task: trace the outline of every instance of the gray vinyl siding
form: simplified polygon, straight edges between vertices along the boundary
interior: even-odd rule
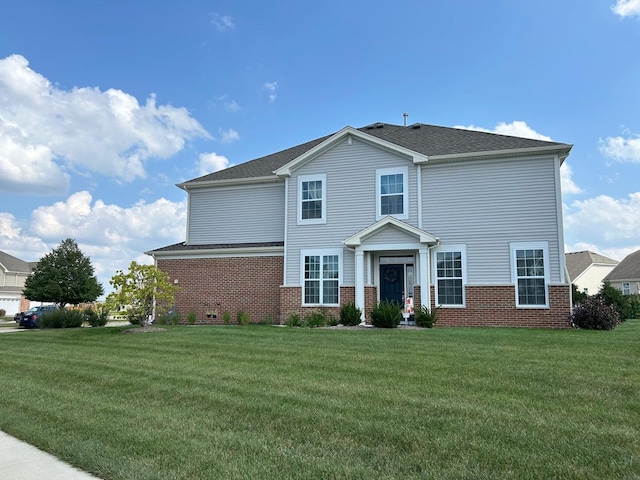
[[[193,245],[268,242],[284,241],[284,182],[255,185],[211,188],[192,190],[189,195],[188,243]]]
[[[296,170],[289,179],[288,195],[288,237],[286,241],[286,285],[297,285],[300,281],[300,250],[310,248],[343,248],[343,285],[353,285],[355,273],[354,253],[343,247],[342,241],[357,232],[376,222],[376,170],[381,168],[408,167],[409,218],[404,221],[417,227],[416,174],[416,169],[411,160],[355,139],[350,146],[345,139],[335,146]],[[297,225],[298,175],[327,174],[327,189],[326,224],[310,225]]]
[[[557,216],[554,158],[518,159],[425,165],[422,170],[423,229],[439,237],[443,244],[467,244],[468,284],[511,284],[510,242],[524,242],[549,241],[550,282],[555,283],[560,282],[560,249]]]

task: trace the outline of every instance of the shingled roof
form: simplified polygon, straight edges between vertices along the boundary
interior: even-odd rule
[[[0,250],[0,268],[2,268],[6,271],[16,273],[31,273],[37,262],[27,262],[19,259]]]
[[[640,249],[624,258],[604,279],[603,281],[615,282],[624,281],[640,281]]]
[[[569,273],[569,277],[573,280],[579,276],[590,266],[594,264],[609,265],[617,265],[619,262],[615,260],[593,252],[587,251],[581,251],[577,252],[565,253],[566,266]]]
[[[571,145],[567,144],[463,129],[430,125],[418,123],[408,126],[404,126],[382,123],[377,123],[356,129],[363,133],[381,139],[429,157],[435,157],[443,155],[461,155],[465,154],[551,147],[555,146],[561,149],[570,149]],[[187,186],[193,183],[273,176],[274,171],[295,159],[331,137],[334,133],[279,152],[233,166],[180,184],[180,186]]]

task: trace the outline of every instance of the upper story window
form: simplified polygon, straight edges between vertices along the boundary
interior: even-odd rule
[[[400,167],[398,168],[392,168],[378,169],[376,172],[376,195],[377,219],[387,215],[391,215],[397,218],[408,218],[408,167]]]
[[[548,307],[548,285],[549,281],[548,252],[548,245],[545,241],[536,243],[511,243],[512,257],[512,273],[516,286],[516,305],[519,307]]]
[[[318,175],[306,175],[298,177],[298,224],[317,224],[326,223],[326,175],[320,174]]]
[[[622,285],[622,294],[625,295],[630,295],[630,282],[623,282]]]
[[[462,307],[465,303],[464,286],[466,282],[466,246],[462,245],[439,247],[435,252],[435,267],[434,271],[435,275],[436,301],[438,306],[449,306]]]

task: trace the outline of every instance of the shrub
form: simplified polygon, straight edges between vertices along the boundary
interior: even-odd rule
[[[611,286],[609,282],[605,282],[597,295],[597,296],[603,300],[605,304],[611,305],[618,313],[620,317],[620,321],[624,321],[631,318],[634,318],[640,314],[640,308],[637,309],[635,299],[636,295],[623,295],[620,289]]]
[[[381,328],[396,328],[400,323],[402,319],[401,308],[397,302],[392,302],[384,299],[382,302],[377,303],[370,313],[371,322],[373,326]]]
[[[572,301],[573,305],[577,305],[585,301],[588,296],[589,296],[587,293],[579,291],[576,285],[572,283],[571,285],[572,289]]]
[[[353,326],[361,324],[361,317],[362,313],[361,309],[357,307],[354,303],[347,303],[342,306],[340,310],[340,323],[344,326]]]
[[[196,322],[197,317],[195,312],[194,311],[190,311],[187,315],[187,321],[190,325],[194,325]]]
[[[273,325],[274,323],[274,319],[272,315],[267,315],[258,323],[261,325]]]
[[[229,325],[231,322],[231,316],[230,312],[226,311],[224,311],[222,317],[224,325]]]
[[[297,327],[301,326],[301,320],[300,315],[294,313],[289,315],[285,323],[285,325],[292,327]]]
[[[325,314],[321,311],[315,311],[306,316],[304,322],[304,326],[312,328],[321,327],[325,325]]]
[[[4,309],[0,309],[0,317],[2,317],[6,316],[6,310]]]
[[[82,326],[86,318],[84,312],[79,310],[57,310],[37,318],[38,328],[77,328]]]
[[[575,306],[570,317],[573,328],[599,330],[613,330],[620,322],[620,316],[613,305],[608,304],[599,296],[588,297],[582,304]]]
[[[162,325],[175,325],[179,324],[180,320],[180,316],[178,312],[174,307],[166,312],[158,316],[158,323]]]
[[[432,328],[437,321],[437,309],[431,310],[425,305],[421,305],[414,313],[415,323],[417,326],[425,328]]]
[[[329,315],[326,319],[326,324],[329,326],[336,326],[339,324],[339,320],[333,315]]]
[[[240,325],[245,325],[249,324],[250,320],[250,315],[245,311],[241,310],[237,312],[237,323]]]
[[[93,327],[100,327],[106,325],[108,317],[108,314],[105,308],[102,308],[98,311],[88,307],[82,311],[84,321]]]

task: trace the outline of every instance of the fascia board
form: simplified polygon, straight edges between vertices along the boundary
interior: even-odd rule
[[[429,160],[427,156],[398,145],[368,134],[349,126],[346,126],[338,132],[293,160],[273,172],[278,176],[290,176],[293,170],[303,164],[332,147],[336,144],[349,136],[392,152],[412,159],[414,163],[423,163]]]
[[[498,150],[475,152],[471,152],[456,154],[434,155],[429,156],[429,161],[434,162],[439,162],[461,160],[483,157],[497,157],[520,156],[527,155],[552,154],[558,154],[561,163],[569,154],[574,145],[568,145],[567,147],[551,146]]]
[[[270,176],[252,177],[240,178],[220,180],[216,180],[197,182],[192,181],[176,184],[177,187],[187,191],[194,189],[200,188],[224,186],[245,185],[252,184],[281,182],[283,180],[279,177],[274,175],[268,175]]]

